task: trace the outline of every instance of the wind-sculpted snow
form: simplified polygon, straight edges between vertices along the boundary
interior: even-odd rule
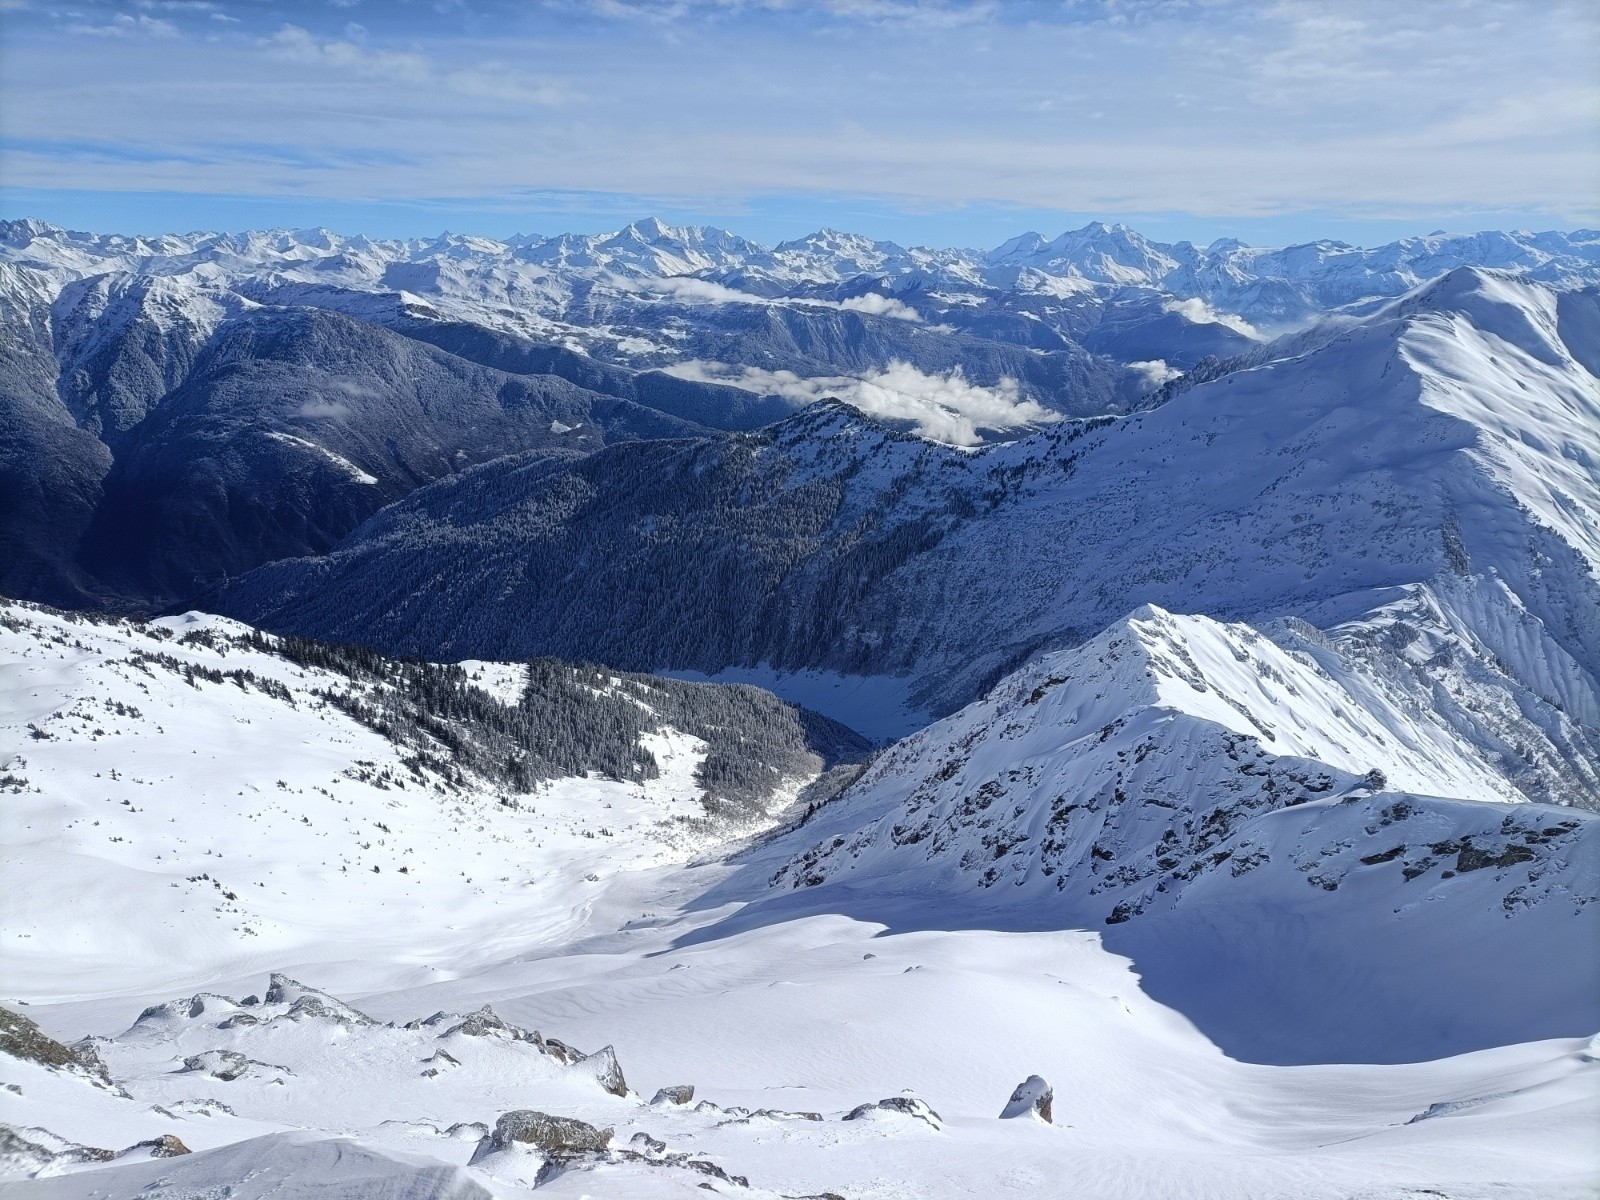
[[[965,453],[894,434],[844,407],[820,407],[754,435],[612,447],[575,464],[510,459],[426,490],[388,510],[326,558],[261,568],[217,596],[223,610],[268,626],[415,653],[505,658],[543,652],[592,657],[636,669],[768,668],[901,677],[917,702],[947,712],[1043,648],[1079,643],[1141,602],[1222,616],[1301,615],[1322,626],[1384,604],[1390,588],[1428,585],[1453,624],[1511,663],[1506,678],[1566,713],[1533,718],[1544,725],[1588,724],[1600,665],[1600,474],[1600,387],[1568,343],[1551,293],[1539,286],[1467,271],[1298,349],[1181,392],[1160,408],[1114,420],[1066,423],[1014,444]],[[1592,797],[1592,785],[1550,781],[1551,796]],[[1572,301],[1600,308],[1594,290]]]

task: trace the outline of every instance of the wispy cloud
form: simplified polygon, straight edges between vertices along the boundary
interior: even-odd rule
[[[531,7],[469,0],[444,18],[423,5],[363,5],[356,14],[320,4],[133,9],[83,0],[81,19],[29,12],[9,22],[0,128],[35,144],[5,159],[8,185],[392,201],[431,197],[514,210],[527,194],[679,198],[680,207],[761,203],[772,197],[857,197],[908,213],[1010,207],[1112,215],[1179,213],[1266,220],[1292,213],[1456,225],[1487,209],[1554,225],[1600,222],[1600,9],[1574,0],[1436,0],[1412,6],[1377,0],[1106,0],[915,3],[903,0],[555,0]],[[46,149],[93,141],[141,150],[110,168]],[[260,143],[266,90],[271,90],[273,141],[300,146],[302,156],[275,158],[224,149]]]
[[[144,14],[132,15],[118,12],[110,21],[98,24],[81,20],[69,21],[65,27],[69,33],[99,37],[126,38],[141,37],[173,38],[179,35],[177,27],[169,21]]]
[[[286,23],[264,42],[270,52],[287,61],[341,71],[361,78],[441,88],[465,96],[517,104],[555,105],[572,98],[562,86],[530,76],[495,60],[462,67],[440,67],[422,53],[371,48],[352,38],[321,40],[302,27]],[[347,26],[346,32],[364,36],[361,26]]]
[[[839,302],[838,307],[843,310],[890,317],[901,320],[921,322],[923,318],[915,309],[898,299],[880,294],[871,292]]]
[[[1163,304],[1164,311],[1178,313],[1191,322],[1200,323],[1220,324],[1250,337],[1258,338],[1262,336],[1256,328],[1239,316],[1219,311],[1199,297],[1183,300],[1168,300]]]
[[[421,54],[368,49],[350,40],[320,40],[301,27],[286,23],[266,43],[271,52],[285,60],[309,65],[326,66],[362,77],[412,84],[429,82],[434,74],[429,60]]]
[[[995,19],[1003,7],[997,0],[545,0],[553,8],[583,12],[609,19],[667,23],[710,19],[714,20],[758,13],[783,14],[801,11],[815,18],[944,29],[983,23]]]
[[[872,292],[840,301],[817,298],[792,298],[770,299],[707,280],[688,276],[665,276],[638,280],[616,279],[612,284],[623,290],[658,295],[691,304],[720,304],[738,303],[765,306],[826,308],[919,323],[924,319],[913,307],[895,298]]]
[[[991,388],[970,383],[959,368],[945,374],[928,374],[902,361],[893,361],[886,368],[852,376],[803,377],[788,370],[773,371],[749,366],[737,368],[714,362],[690,361],[666,369],[681,378],[728,384],[765,395],[778,395],[805,405],[827,398],[843,400],[878,418],[908,422],[923,436],[952,445],[973,447],[983,442],[982,431],[1001,433],[1061,420],[1059,415],[1031,400],[1021,399],[1017,380],[1005,378]]]

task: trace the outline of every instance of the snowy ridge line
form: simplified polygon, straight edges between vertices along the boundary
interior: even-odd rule
[[[1149,605],[1077,649],[1043,656],[972,705],[885,751],[841,795],[794,832],[769,881],[780,891],[817,893],[805,903],[871,907],[870,895],[933,891],[994,921],[1105,928],[1108,943],[1133,945],[1147,982],[1186,996],[1182,1007],[1225,1047],[1251,1045],[1249,1013],[1273,996],[1298,1028],[1329,1004],[1355,1005],[1325,1037],[1348,1053],[1385,1057],[1432,1045],[1442,1054],[1469,1028],[1477,1044],[1578,1031],[1599,1017],[1596,967],[1574,951],[1582,938],[1600,931],[1600,816],[1525,800],[1491,748],[1471,742],[1446,715],[1416,706],[1371,659],[1344,658],[1338,648],[1363,636],[1346,627],[1311,654],[1287,629],[1281,646],[1248,626],[1170,614]],[[1323,930],[1300,977],[1285,979],[1267,957],[1249,966],[1257,999],[1237,980],[1174,977],[1175,964],[1229,939],[1251,911],[1303,912]],[[1472,977],[1460,989],[1476,1000],[1523,986],[1440,948],[1465,938],[1521,961],[1540,979],[1536,1013],[1504,1003],[1472,1014],[1405,1013],[1432,990],[1438,972]],[[1384,926],[1388,949],[1367,951],[1364,973],[1380,960],[1391,1000],[1349,995],[1340,923]],[[1180,955],[1169,938],[1192,938]]]

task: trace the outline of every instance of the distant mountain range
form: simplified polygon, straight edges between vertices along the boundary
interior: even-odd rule
[[[462,236],[386,241],[313,230],[147,237],[84,234],[24,219],[0,224],[0,588],[56,603],[147,609],[181,601],[267,561],[326,551],[383,507],[434,481],[510,453],[581,454],[613,442],[755,429],[827,396],[844,400],[886,424],[964,446],[1017,437],[1063,420],[1133,412],[1161,401],[1169,380],[1257,350],[1272,332],[1332,313],[1359,315],[1437,274],[1464,265],[1509,269],[1564,290],[1600,280],[1600,235],[1593,232],[1418,237],[1368,251],[1329,241],[1269,251],[1226,240],[1205,248],[1155,243],[1122,226],[1091,225],[1051,240],[1030,233],[989,251],[911,249],[829,230],[770,249],[723,231],[638,222],[612,234],[493,240]]]

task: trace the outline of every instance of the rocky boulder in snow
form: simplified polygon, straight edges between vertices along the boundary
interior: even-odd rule
[[[185,1071],[206,1074],[223,1082],[231,1082],[248,1077],[272,1074],[282,1076],[294,1074],[288,1068],[265,1063],[250,1058],[236,1051],[218,1049],[186,1057],[183,1065]]]
[[[0,1007],[0,1052],[47,1067],[87,1073],[101,1079],[106,1078],[106,1069],[91,1046],[69,1047],[49,1037],[30,1019],[12,1010]]]
[[[1053,1088],[1039,1075],[1031,1075],[1014,1089],[1000,1117],[1004,1119],[1032,1117],[1046,1123],[1052,1123]]]
[[[491,1155],[521,1145],[529,1146],[548,1154],[572,1154],[606,1150],[613,1138],[612,1128],[601,1129],[577,1119],[556,1116],[533,1110],[515,1110],[504,1114],[498,1119],[494,1131],[482,1140],[472,1156],[471,1163],[476,1164]]]
[[[859,1105],[844,1117],[844,1121],[855,1121],[877,1117],[885,1113],[905,1115],[921,1120],[936,1128],[940,1127],[943,1119],[923,1101],[913,1097],[888,1097],[877,1102]]]
[[[190,1149],[176,1135],[166,1134],[153,1139],[141,1141],[123,1153],[128,1154],[141,1150],[148,1151],[150,1158],[173,1158],[191,1153]]]
[[[289,1003],[288,1017],[295,1019],[304,1017],[328,1019],[359,1026],[375,1024],[372,1018],[324,992],[311,988],[280,973],[272,973],[264,1002],[269,1005]]]
[[[628,1089],[614,1050],[610,1045],[581,1059],[581,1064],[593,1071],[596,1080],[606,1092],[619,1097],[627,1097]]]

